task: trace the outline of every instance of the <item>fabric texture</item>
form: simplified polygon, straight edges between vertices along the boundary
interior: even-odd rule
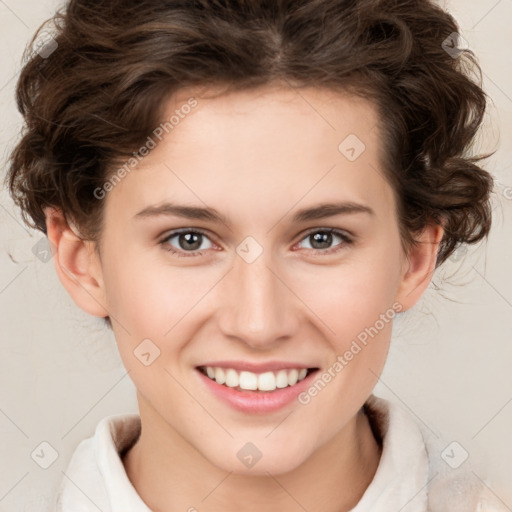
[[[378,467],[373,479],[358,503],[350,512],[505,512],[510,510],[475,474],[463,468],[466,462],[460,464],[461,454],[456,444],[444,453],[449,464],[442,458],[439,443],[426,429],[422,429],[405,408],[399,404],[372,394],[365,404],[365,410],[376,437],[382,440],[382,452]],[[123,414],[109,416],[100,421],[93,436],[82,441],[73,454],[57,494],[56,512],[151,512],[131,483],[125,471],[121,456],[138,438],[141,427],[139,414]]]

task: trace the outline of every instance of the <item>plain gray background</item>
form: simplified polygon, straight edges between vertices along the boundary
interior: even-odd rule
[[[477,479],[485,481],[490,491],[512,510],[512,342],[512,61],[511,0],[452,0],[443,4],[459,21],[463,35],[479,58],[484,74],[484,87],[493,100],[478,144],[482,151],[499,148],[487,165],[497,180],[494,202],[494,226],[488,243],[467,251],[458,251],[436,275],[434,281],[441,289],[431,286],[418,306],[395,322],[391,352],[375,394],[401,402],[445,447],[455,440],[470,454],[466,463]],[[89,317],[75,306],[56,277],[52,259],[46,263],[34,255],[33,248],[44,236],[25,227],[5,190],[0,193],[0,425],[3,441],[0,448],[0,511],[42,511],[48,508],[77,442],[91,435],[99,420],[109,414],[136,411],[134,388],[121,364],[112,335],[100,320]],[[52,0],[0,0],[0,99],[3,113],[0,122],[0,159],[2,166],[19,133],[21,118],[17,112],[13,93],[22,51],[39,25],[60,5]],[[52,449],[40,443],[49,442],[57,457],[47,470],[36,463],[38,452],[51,457]]]

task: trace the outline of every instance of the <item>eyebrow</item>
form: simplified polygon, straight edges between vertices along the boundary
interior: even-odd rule
[[[194,220],[203,220],[228,224],[228,219],[213,208],[208,208],[181,205],[170,203],[166,203],[156,206],[149,206],[138,212],[134,218],[149,218],[161,216],[176,216]],[[301,209],[293,215],[292,221],[297,223],[321,219],[337,215],[345,214],[366,213],[370,215],[375,215],[374,210],[368,206],[359,203],[349,202],[343,202],[341,203],[324,203],[312,207]]]

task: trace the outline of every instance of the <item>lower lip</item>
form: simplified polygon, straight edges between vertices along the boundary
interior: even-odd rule
[[[197,372],[207,388],[217,397],[235,409],[247,413],[269,413],[283,408],[295,400],[300,393],[307,389],[313,376],[318,372],[315,371],[310,373],[306,378],[292,386],[284,388],[278,388],[272,392],[246,391],[248,392],[241,391],[219,384],[205,375],[200,371],[196,369]]]

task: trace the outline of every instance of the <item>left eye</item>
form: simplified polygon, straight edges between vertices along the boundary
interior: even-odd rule
[[[204,233],[196,231],[182,231],[170,235],[160,242],[166,249],[174,253],[198,251],[211,248],[212,244]],[[177,239],[178,246],[177,251],[171,243],[172,239]],[[208,240],[210,245],[201,248],[203,240]]]

